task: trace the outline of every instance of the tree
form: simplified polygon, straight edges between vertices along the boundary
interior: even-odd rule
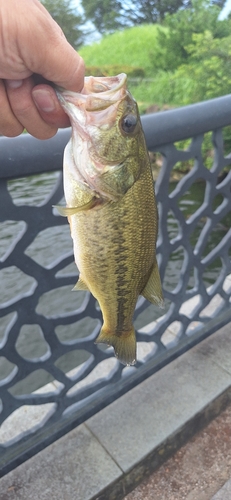
[[[231,35],[220,39],[214,38],[212,33],[207,30],[203,33],[193,35],[192,43],[187,48],[189,56],[188,63],[181,66],[177,69],[174,75],[175,82],[190,76],[193,83],[190,98],[190,102],[194,102],[201,100],[213,98],[230,93],[231,83]]]
[[[182,64],[187,63],[189,56],[187,48],[193,41],[193,35],[196,34],[204,33],[205,29],[211,32],[214,38],[224,38],[230,34],[231,22],[227,19],[220,21],[218,17],[221,9],[214,0],[213,4],[208,0],[192,0],[191,7],[179,11],[172,15],[167,15],[164,21],[163,25],[168,28],[168,32],[159,31],[159,51],[156,55],[156,61],[161,61],[159,68],[166,70],[173,70]],[[154,60],[153,62],[154,67],[157,67]]]
[[[41,0],[41,2],[48,11],[52,17],[59,25],[62,29],[67,39],[72,46],[77,49],[81,45],[83,44],[84,37],[85,35],[83,27],[84,21],[81,16],[71,5],[71,0]]]
[[[85,14],[87,20],[92,21],[95,27],[99,33],[112,32],[121,27],[122,25],[120,17],[121,2],[116,0],[82,0],[82,6],[84,10]]]
[[[121,28],[147,23],[153,23],[162,22],[164,19],[166,14],[173,14],[181,8],[186,8],[191,4],[191,0],[126,0],[122,1],[118,0],[82,0],[82,5],[87,19],[92,21],[100,33],[108,32],[109,33]],[[225,0],[217,0],[221,2]]]

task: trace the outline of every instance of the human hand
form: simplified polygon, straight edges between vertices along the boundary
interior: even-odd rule
[[[55,135],[59,127],[69,126],[69,119],[62,109],[53,88],[47,83],[51,82],[72,91],[80,92],[84,82],[84,64],[82,59],[67,41],[61,29],[38,0],[0,0],[0,31],[1,35],[0,50],[0,134],[11,137],[17,136],[25,129],[32,135],[40,139],[47,139]],[[43,82],[38,84],[38,80]]]

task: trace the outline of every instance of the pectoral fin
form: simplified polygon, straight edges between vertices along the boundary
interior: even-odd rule
[[[152,268],[150,276],[147,283],[145,287],[141,292],[140,294],[145,297],[148,301],[154,304],[159,306],[160,308],[164,308],[164,301],[162,291],[162,289],[157,262],[155,259],[155,261]]]
[[[87,285],[80,276],[79,279],[76,284],[73,288],[72,291],[80,291],[78,290],[86,291],[90,291]]]
[[[83,205],[74,207],[66,207],[54,205],[53,207],[56,208],[61,216],[71,216],[81,211],[89,210],[89,209],[93,208],[98,200],[96,197],[93,197],[90,201]]]

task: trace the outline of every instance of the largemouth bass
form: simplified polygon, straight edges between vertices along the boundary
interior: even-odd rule
[[[98,301],[102,312],[104,323],[95,343],[104,343],[114,348],[115,355],[123,364],[130,365],[136,363],[136,338],[132,320],[138,296],[142,295],[151,302],[163,308],[162,290],[155,252],[158,222],[158,217],[150,163],[136,103],[126,87],[126,74],[121,74],[114,77],[86,77],[84,87],[81,93],[62,90],[57,91],[58,97],[63,108],[70,118],[72,129],[72,137],[64,151],[64,189],[67,208],[58,207],[61,214],[68,216],[74,248],[75,261],[79,271],[79,279],[73,290],[89,290]]]

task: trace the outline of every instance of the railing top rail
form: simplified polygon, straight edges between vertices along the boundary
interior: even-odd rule
[[[146,139],[147,146],[150,151],[162,145],[197,136],[211,130],[215,130],[226,126],[231,125],[231,94],[218,98],[166,111],[148,115],[142,116],[142,123]]]
[[[59,130],[57,134],[52,138],[48,140],[38,140],[28,134],[23,134],[15,138],[0,137],[1,172],[0,177],[9,179],[12,178],[21,177],[38,174],[50,171],[62,170],[63,154],[63,150],[70,136],[70,128],[62,130]]]
[[[191,105],[167,111],[142,116],[142,122],[147,144],[149,150],[153,150],[167,143],[175,142],[204,133],[208,131],[231,125],[231,94],[225,96]],[[70,129],[59,130],[55,137],[49,140],[44,141],[35,139],[28,134],[22,135],[16,138],[0,137],[1,165],[1,178],[13,178],[62,169],[62,157],[64,147],[70,136]]]

